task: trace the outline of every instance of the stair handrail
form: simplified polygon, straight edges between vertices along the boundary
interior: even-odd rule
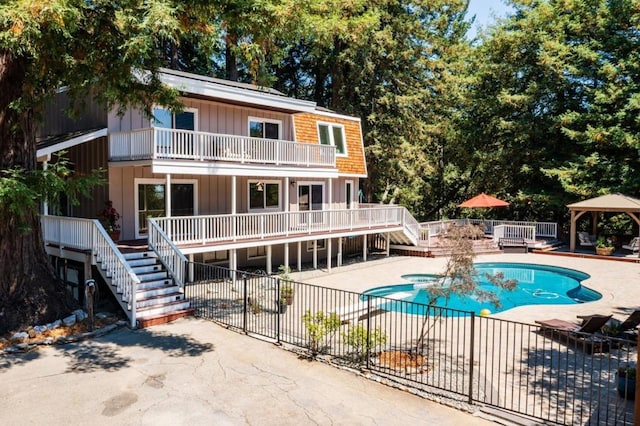
[[[111,278],[113,284],[116,288],[116,293],[121,294],[122,302],[126,303],[130,311],[131,328],[135,328],[137,326],[135,296],[139,279],[102,225],[98,219],[91,219],[48,215],[44,215],[40,217],[44,243],[57,246],[62,250],[69,248],[90,251],[92,264],[100,263],[105,269],[106,275]]]
[[[122,301],[126,303],[130,311],[131,328],[137,328],[136,307],[136,296],[138,285],[141,281],[131,267],[112,239],[102,225],[97,219],[93,219],[94,224],[93,241],[93,252],[95,261],[99,261],[107,269],[107,276],[110,276],[112,283],[116,288],[116,292],[122,294]]]
[[[417,246],[420,239],[420,234],[421,232],[419,223],[408,210],[404,207],[402,207],[403,221],[402,221],[405,234],[411,240],[412,244]]]
[[[167,235],[154,218],[148,218],[148,247],[157,255],[158,259],[166,269],[168,273],[174,280],[176,285],[182,290],[184,290],[186,269],[188,262],[186,257]]]

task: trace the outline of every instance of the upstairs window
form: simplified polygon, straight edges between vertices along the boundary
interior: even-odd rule
[[[318,123],[319,140],[321,144],[335,146],[337,155],[346,156],[347,154],[344,131],[344,126],[333,123]]]
[[[249,182],[249,206],[250,210],[276,210],[280,208],[280,186],[279,182],[273,181],[269,182],[259,181]]]
[[[188,109],[180,113],[173,113],[167,109],[156,107],[153,111],[153,117],[152,122],[154,127],[171,129],[192,130],[196,130],[196,110]]]
[[[249,117],[249,136],[258,138],[281,139],[281,121],[261,118]]]

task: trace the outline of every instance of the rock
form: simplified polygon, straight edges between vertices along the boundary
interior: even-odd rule
[[[59,320],[54,321],[54,322],[47,325],[47,329],[51,330],[54,329],[58,328],[62,323],[62,322],[63,321]]]
[[[63,324],[68,327],[74,325],[76,322],[76,315],[70,315],[62,320]]]
[[[77,321],[80,322],[87,318],[88,314],[81,309],[78,309],[74,311],[73,310],[72,314],[75,315]]]
[[[48,328],[46,325],[37,325],[33,327],[34,331],[38,334],[40,334],[49,329]]]
[[[10,340],[16,342],[20,342],[27,341],[29,338],[29,334],[25,332],[16,332],[18,333],[14,333],[11,337]]]
[[[27,331],[28,334],[31,339],[35,338],[37,334],[33,327],[29,327],[29,329]]]
[[[105,319],[111,316],[111,314],[106,312],[99,312],[95,314],[95,318],[98,319]]]

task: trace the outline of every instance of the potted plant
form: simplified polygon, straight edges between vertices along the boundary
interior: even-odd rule
[[[280,302],[284,301],[285,305],[290,305],[293,303],[294,295],[294,289],[291,283],[290,272],[290,268],[283,265],[279,266],[279,276],[281,281],[280,288]]]
[[[617,377],[617,390],[620,396],[629,400],[633,400],[635,398],[636,376],[636,368],[634,365],[624,364],[619,366],[616,373]]]
[[[282,314],[286,313],[288,307],[291,303],[290,304],[290,299],[281,295],[280,299],[278,301],[278,310],[280,314]]]
[[[98,217],[103,226],[113,241],[118,241],[120,237],[120,226],[118,223],[119,218],[120,220],[120,215],[117,210],[113,206],[113,202],[109,200],[105,202],[105,208],[98,213]]]
[[[596,242],[596,252],[598,255],[602,255],[607,256],[612,254],[614,250],[614,247],[612,243],[609,239],[605,239],[604,237],[599,237]]]

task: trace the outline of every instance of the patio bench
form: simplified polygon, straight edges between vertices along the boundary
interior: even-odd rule
[[[506,253],[528,253],[528,245],[524,238],[515,238],[501,237],[498,244],[499,248]]]

